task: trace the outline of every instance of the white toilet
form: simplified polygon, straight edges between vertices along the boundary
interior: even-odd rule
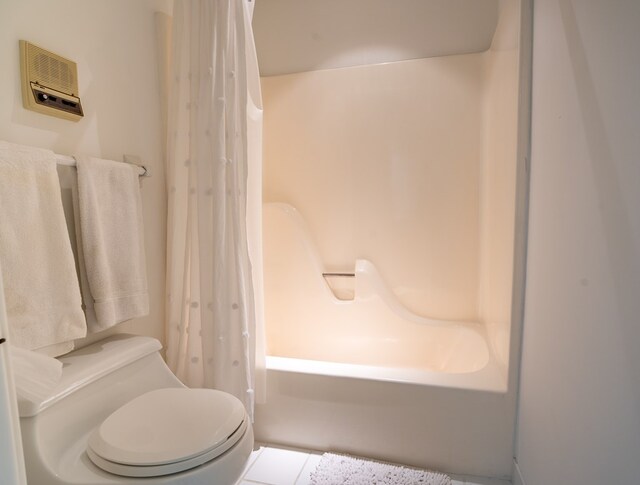
[[[60,357],[64,365],[62,378],[51,397],[42,403],[19,400],[23,444],[29,485],[110,484],[136,484],[234,485],[241,475],[253,447],[253,432],[250,421],[241,402],[236,398],[220,391],[186,388],[167,367],[159,353],[161,344],[153,338],[119,334]]]

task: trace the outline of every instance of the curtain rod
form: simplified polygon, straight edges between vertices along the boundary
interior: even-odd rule
[[[76,160],[70,156],[55,154],[56,162],[60,165],[75,167],[77,166]],[[149,177],[150,175],[149,170],[143,165],[133,163],[125,162],[121,163],[127,163],[136,167],[140,177]]]

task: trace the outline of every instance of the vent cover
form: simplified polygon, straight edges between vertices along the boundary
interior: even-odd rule
[[[27,109],[69,120],[77,121],[82,118],[83,112],[78,93],[77,66],[74,62],[21,39],[20,47],[23,105]]]

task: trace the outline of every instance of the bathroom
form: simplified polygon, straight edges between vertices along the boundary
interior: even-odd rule
[[[464,389],[454,385],[394,384],[384,389],[365,378],[339,378],[318,374],[306,378],[281,368],[266,375],[267,402],[257,404],[254,427],[257,441],[298,450],[335,451],[444,471],[453,475],[500,479],[497,483],[562,484],[637,483],[640,446],[639,358],[634,350],[640,340],[637,327],[640,224],[638,216],[638,138],[630,127],[639,125],[640,101],[634,88],[640,80],[638,52],[640,11],[635,2],[539,0],[520,4],[520,39],[533,35],[522,55],[531,55],[529,75],[521,79],[521,105],[532,107],[519,112],[521,126],[531,120],[531,149],[517,159],[527,183],[517,191],[521,206],[511,209],[528,217],[515,233],[516,268],[527,273],[516,274],[514,309],[507,339],[508,371],[496,392]],[[157,12],[172,16],[172,1],[70,0],[55,2],[9,0],[0,4],[0,49],[4,75],[0,80],[4,108],[0,113],[0,139],[69,155],[79,153],[121,161],[124,153],[138,156],[150,169],[151,176],[143,179],[141,191],[150,304],[148,315],[122,324],[92,339],[115,333],[134,333],[165,341],[165,285],[167,242],[167,195],[164,134],[166,119],[160,93],[165,92],[161,44],[165,40]],[[21,104],[18,42],[22,38],[77,62],[85,118],[77,124],[25,110]],[[270,184],[269,108],[277,79],[263,77],[265,201],[284,202]],[[264,29],[272,21],[282,40],[282,19],[257,18],[262,15],[288,2],[255,0],[254,23],[258,54]],[[456,1],[462,20],[482,22],[485,12],[465,10],[465,2]],[[374,25],[396,18],[389,13],[378,17],[371,11],[357,11]],[[313,231],[328,220],[321,215],[317,220],[297,207]],[[472,320],[470,313],[451,316],[441,307],[437,319]],[[496,12],[519,2],[478,2]],[[374,259],[379,273],[388,278],[397,269]],[[341,242],[317,240],[313,243],[326,253]],[[422,299],[405,295],[405,303],[419,313]],[[440,22],[425,18],[425,30],[442,32]],[[327,272],[355,271],[338,260]],[[333,2],[298,2],[309,8]],[[438,12],[443,2],[423,0]],[[344,195],[336,184],[335,205]],[[318,20],[333,21],[317,9]],[[460,35],[467,40],[473,32],[465,28]],[[348,254],[351,260],[373,256]],[[396,178],[394,183],[409,184],[411,180]],[[335,180],[348,188],[352,180]],[[373,44],[383,52],[395,49]],[[454,244],[469,243],[468,239],[448,242]],[[401,206],[408,198],[393,201]]]

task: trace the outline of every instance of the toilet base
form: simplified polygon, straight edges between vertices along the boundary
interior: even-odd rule
[[[229,450],[215,459],[192,469],[170,475],[139,479],[114,475],[103,471],[92,463],[85,451],[88,439],[88,434],[70,449],[66,458],[67,466],[56,475],[41,462],[37,463],[26,458],[28,485],[133,485],[138,482],[145,485],[234,485],[241,476],[246,466],[249,457],[253,449],[254,439],[252,427],[248,426],[242,438]]]

